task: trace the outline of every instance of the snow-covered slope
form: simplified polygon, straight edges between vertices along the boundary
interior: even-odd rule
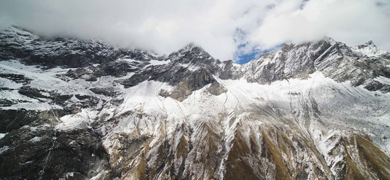
[[[0,179],[18,179],[22,178],[43,179],[225,179],[390,179],[390,92],[390,57],[388,53],[378,50],[372,42],[356,47],[351,47],[326,37],[321,41],[292,45],[285,45],[277,52],[270,52],[244,65],[235,65],[230,61],[217,61],[201,48],[191,44],[184,48],[167,56],[162,56],[139,50],[121,50],[97,41],[83,41],[67,38],[45,39],[14,27],[0,33],[0,56],[0,118]],[[71,62],[66,57],[70,54],[76,54]],[[35,57],[45,51],[45,56]]]

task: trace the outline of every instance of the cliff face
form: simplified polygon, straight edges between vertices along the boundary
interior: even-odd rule
[[[127,50],[111,47],[103,42],[79,40],[67,38],[46,39],[14,27],[0,33],[0,170],[0,179],[239,179],[390,179],[390,110],[390,53],[378,50],[372,41],[354,48],[328,38],[319,41],[293,45],[284,45],[279,51],[266,53],[245,65],[236,65],[229,61],[217,61],[200,47],[190,45],[167,56],[162,56],[140,50]]]

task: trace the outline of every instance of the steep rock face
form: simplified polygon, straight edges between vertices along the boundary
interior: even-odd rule
[[[170,63],[166,65],[154,66],[147,67],[146,69],[138,72],[130,78],[122,82],[122,83],[126,88],[134,86],[141,82],[147,80],[151,80],[163,82],[167,82],[171,85],[174,86],[178,84],[182,81],[190,77],[195,76],[206,73],[213,74],[217,73],[219,66],[221,62],[212,58],[209,54],[199,47],[193,45],[189,45],[184,48],[178,51],[173,53],[168,56],[168,60]]]
[[[221,70],[222,63],[220,61],[213,58],[201,48],[191,44],[182,49],[169,55],[167,60],[171,62],[168,65],[152,66],[138,72],[130,78],[121,83],[126,88],[134,86],[146,80],[151,81],[167,82],[170,86],[177,86],[170,92],[162,92],[163,96],[168,96],[180,101],[182,101],[188,97],[193,91],[198,90],[209,84],[213,83],[213,86],[210,90],[215,94],[219,94],[223,91],[223,87],[214,79],[213,75],[217,75]]]
[[[100,69],[108,75],[122,76],[128,72],[133,72],[150,64],[150,60],[161,60],[165,58],[155,54],[140,50],[126,50],[113,47],[103,42],[95,40],[81,40],[69,38],[64,38],[60,37],[56,38],[47,38],[38,36],[16,27],[12,27],[0,33],[0,60],[20,59],[22,63],[29,65],[38,65],[47,68],[63,67],[74,68],[87,67],[98,63]]]
[[[284,45],[279,51],[267,53],[245,65],[237,65],[230,61],[220,61],[212,57],[201,48],[191,44],[167,57],[140,50],[122,50],[94,40],[86,41],[68,38],[43,38],[15,27],[0,33],[0,154],[0,179],[207,179],[390,179],[390,129],[388,108],[390,104],[389,53],[378,50],[372,42],[356,47],[351,47],[328,38],[318,41],[292,45]]]
[[[389,53],[379,51],[371,41],[363,45],[355,47],[349,47],[343,43],[334,41],[333,39],[327,38],[316,42],[305,43],[296,45],[285,45],[277,52],[272,52],[264,54],[258,59],[250,62],[242,67],[244,75],[249,82],[268,83],[278,80],[293,78],[306,78],[315,71],[321,71],[324,75],[333,79],[339,82],[350,81],[355,86],[372,83],[376,77],[382,76],[390,78],[390,68],[388,67],[390,60],[388,57]]]

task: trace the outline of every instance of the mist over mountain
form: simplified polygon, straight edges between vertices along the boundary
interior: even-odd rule
[[[315,41],[309,41],[297,44],[283,44],[280,50],[266,53],[244,65],[235,64],[232,60],[224,61],[215,58],[198,45],[190,44],[172,53],[164,55],[141,49],[118,48],[101,41],[64,37],[46,38],[17,27],[10,27],[0,33],[0,179],[208,179],[390,179],[390,53],[378,49],[372,41],[356,46],[351,46],[328,37]]]
[[[180,0],[161,1],[157,0],[133,1],[118,1],[114,2],[103,0],[69,0],[63,1],[41,0],[28,1],[22,0],[13,0],[11,1],[0,1],[0,31],[14,25],[27,29],[41,36],[54,37],[74,37],[82,39],[100,39],[112,45],[123,48],[137,48],[156,52],[160,54],[169,54],[183,47],[192,42],[200,46],[216,59],[225,60],[231,59],[235,62],[246,62],[251,60],[244,55],[253,54],[256,58],[263,52],[276,49],[284,43],[291,43],[298,44],[308,41],[316,41],[328,36],[352,46],[361,44],[372,39],[381,50],[390,51],[390,9],[390,3],[386,0],[287,0],[188,0],[184,2]]]

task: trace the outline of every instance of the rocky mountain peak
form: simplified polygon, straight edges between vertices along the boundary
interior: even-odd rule
[[[210,55],[209,53],[208,53],[202,48],[192,43],[189,44],[183,48],[175,52],[171,53],[168,57],[170,59],[174,61],[179,60],[180,58],[181,63],[188,63],[192,61],[209,59],[213,59]]]
[[[329,43],[332,45],[336,44],[338,42],[332,38],[328,36],[325,37],[321,40]]]
[[[361,50],[364,49],[371,51],[376,51],[374,52],[378,51],[378,48],[377,47],[372,40],[370,40],[365,43],[361,45],[357,45],[356,48]]]
[[[184,53],[190,53],[199,55],[208,54],[203,48],[199,46],[194,43],[190,43],[183,48],[179,50],[179,52]]]
[[[377,49],[375,45],[371,42],[365,44],[357,47],[350,47],[343,43],[338,42],[328,37],[326,37],[320,40],[311,42],[307,42],[299,44],[284,44],[279,51],[266,53],[262,55],[256,60],[254,60],[243,66],[244,76],[249,82],[267,83],[290,78],[306,78],[312,73],[319,70],[327,76],[340,82],[351,81],[354,86],[370,83],[375,78],[379,76],[388,76],[390,69],[385,64],[390,63],[390,58],[380,54],[386,54]],[[380,70],[375,66],[381,66]],[[369,61],[366,60],[370,57]],[[342,71],[339,69],[345,69]]]
[[[370,40],[366,42],[365,45],[375,46],[376,48],[376,46],[372,40]]]
[[[32,40],[37,39],[40,37],[26,30],[16,26],[12,26],[8,28],[2,31],[1,30],[0,37],[2,37],[2,40],[6,40],[6,38],[12,38],[12,41],[16,41],[19,39]]]
[[[359,53],[363,55],[370,56],[379,56],[387,54],[389,54],[385,52],[378,49],[374,42],[370,40],[364,44],[360,45],[358,45],[352,48],[354,51]]]
[[[193,44],[189,44],[183,48],[170,54],[167,58],[168,63],[160,66],[151,66],[139,72],[138,72],[128,79],[123,81],[122,84],[127,88],[135,86],[143,81],[150,80],[162,82],[167,82],[169,85],[176,86],[172,91],[162,90],[159,94],[164,97],[170,97],[180,101],[182,101],[188,97],[193,91],[200,89],[209,84],[213,83],[213,87],[211,91],[215,94],[223,91],[223,88],[219,86],[213,76],[214,75],[218,75],[221,71],[221,62],[212,57],[204,50],[200,47]]]

